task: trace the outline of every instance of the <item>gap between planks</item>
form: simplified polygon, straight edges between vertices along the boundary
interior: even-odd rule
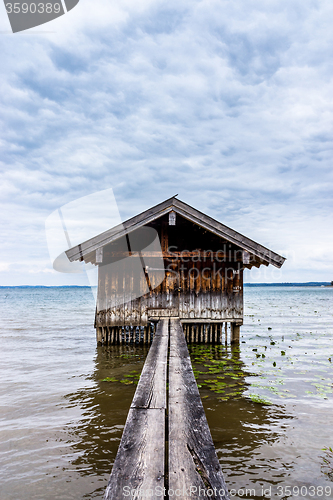
[[[168,498],[177,491],[177,497],[185,500],[206,497],[222,500],[230,500],[217,457],[193,372],[184,334],[179,318],[159,320],[154,339],[149,351],[130,409],[105,495],[103,500],[116,500],[128,498],[138,499],[148,495],[150,499]]]

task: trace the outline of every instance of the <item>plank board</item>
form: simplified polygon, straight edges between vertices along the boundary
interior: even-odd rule
[[[229,499],[227,489],[216,453],[193,372],[184,334],[179,319],[171,319],[170,330],[169,384],[169,490],[180,490],[182,500],[197,498],[205,494],[199,494],[200,488],[206,492],[205,496],[221,500]],[[211,496],[209,490],[214,490]]]
[[[123,434],[115,461],[113,467],[111,476],[105,492],[104,500],[117,500],[131,498],[145,498],[144,493],[150,491],[154,492],[149,499],[161,499],[161,492],[159,496],[158,491],[163,491],[164,484],[165,424],[165,409],[143,409],[131,408],[128,415]]]
[[[166,377],[169,333],[168,328],[168,320],[161,320],[158,324],[154,339],[151,346],[132,402],[108,485],[105,493],[104,500],[118,500],[124,498],[143,498],[148,491],[153,493],[148,498],[160,498],[164,487],[165,455],[165,423],[166,401]]]
[[[143,368],[140,379],[130,408],[166,408],[166,378],[168,347],[168,319],[164,319],[159,321],[155,335]]]

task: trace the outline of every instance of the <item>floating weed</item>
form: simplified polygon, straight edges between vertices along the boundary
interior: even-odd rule
[[[118,382],[119,380],[114,377],[107,377],[101,380],[103,382]]]
[[[123,379],[121,379],[120,382],[126,385],[129,385],[134,383],[133,380]]]
[[[333,451],[332,447],[325,447],[321,450],[325,452],[325,456],[321,456],[322,460],[322,471],[332,482],[333,480]]]
[[[249,394],[248,396],[251,400],[252,402],[265,405],[270,405],[273,403],[267,399],[266,399],[263,397],[256,394]]]

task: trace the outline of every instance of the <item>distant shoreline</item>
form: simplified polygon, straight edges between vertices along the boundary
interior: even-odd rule
[[[333,288],[330,282],[315,282],[295,283],[291,283],[288,282],[284,283],[244,283],[244,287],[314,287],[318,286],[323,287],[329,287]],[[14,286],[6,285],[0,285],[0,289],[15,288],[49,288],[68,288],[73,289],[77,288],[84,289],[91,287],[88,285],[18,285]]]

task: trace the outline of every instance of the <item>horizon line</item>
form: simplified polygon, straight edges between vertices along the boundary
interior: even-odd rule
[[[312,286],[316,286],[320,285],[329,286],[333,286],[329,281],[325,282],[319,281],[310,281],[308,282],[245,282],[242,286],[307,286],[305,285]],[[97,288],[97,285],[92,287],[89,285],[0,285],[0,288]]]

